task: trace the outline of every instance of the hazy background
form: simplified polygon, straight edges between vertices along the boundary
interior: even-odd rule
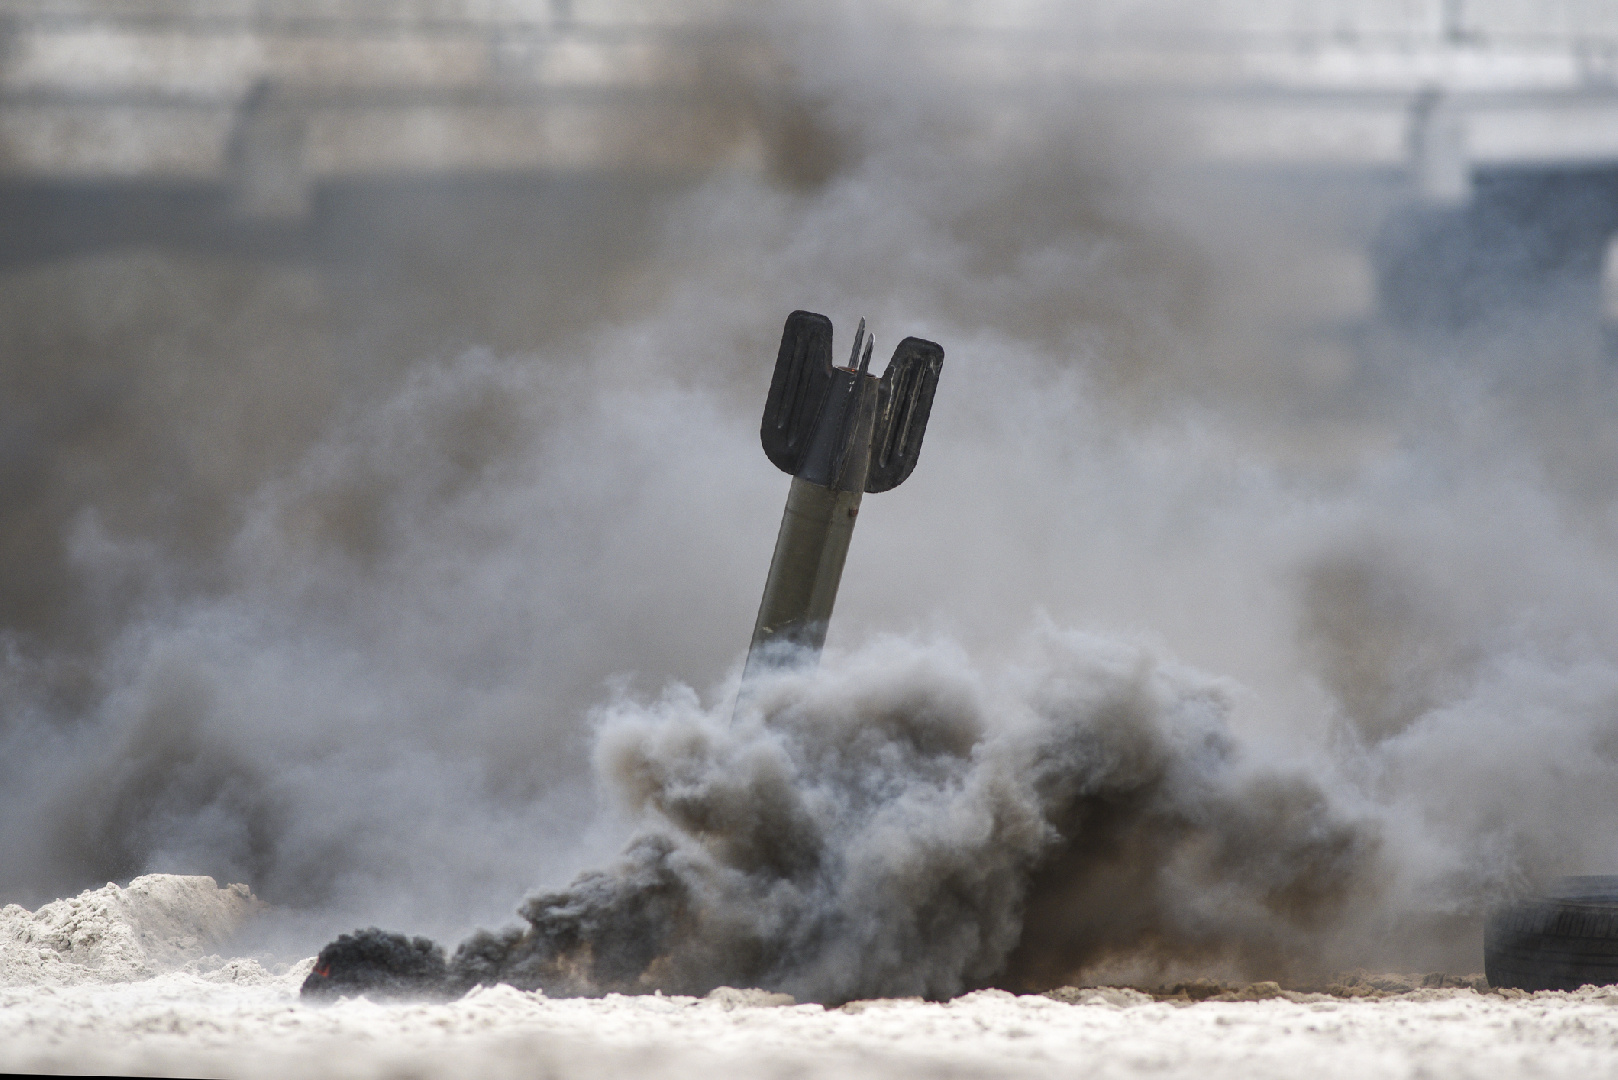
[[[48,41],[50,5],[16,5],[0,67],[0,403],[0,901],[33,903],[152,870],[214,874],[300,913],[308,944],[369,922],[449,936],[509,918],[519,899],[615,852],[631,823],[595,790],[589,755],[601,704],[683,683],[723,703],[744,652],[787,485],[758,450],[757,425],[782,320],[795,307],[828,313],[843,344],[864,315],[883,354],[911,333],[942,342],[948,356],[920,468],[862,514],[829,642],[834,661],[885,633],[944,643],[987,668],[1016,661],[1041,625],[1135,643],[1222,681],[1244,754],[1308,773],[1381,838],[1373,926],[1338,950],[1345,962],[1477,970],[1482,905],[1551,873],[1618,871],[1618,487],[1618,394],[1601,293],[1618,171],[1600,161],[1465,164],[1459,195],[1398,140],[1357,160],[1243,156],[1196,112],[1208,95],[1151,67],[1185,33],[1223,34],[1173,5],[1023,7],[997,20],[970,6],[695,6],[663,16],[580,2],[526,6],[149,4],[129,23],[69,5],[81,38]],[[598,47],[597,83],[488,85],[392,58],[347,79],[341,35],[373,19],[372,42],[446,41],[481,18],[520,26],[481,54],[520,68],[525,48]],[[1355,31],[1349,53],[1407,31],[1443,54],[1455,27],[1360,4],[1221,8],[1238,29],[1258,11],[1273,52]],[[114,81],[166,56],[194,82],[169,88],[174,131],[200,132],[195,162],[151,137]],[[268,76],[280,39],[338,42],[289,81]],[[41,77],[53,48],[90,59],[87,90]],[[1401,123],[1431,111],[1418,80],[1380,93]],[[1241,133],[1280,123],[1258,109],[1234,114]],[[1138,64],[1109,83],[1095,54]]]

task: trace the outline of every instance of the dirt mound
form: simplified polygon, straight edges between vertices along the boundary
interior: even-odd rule
[[[16,904],[0,909],[0,984],[70,984],[89,981],[108,982],[132,981],[200,962],[231,938],[244,921],[263,906],[244,884],[220,887],[212,877],[157,874],[136,878],[123,888],[113,883],[44,905],[32,913]]]

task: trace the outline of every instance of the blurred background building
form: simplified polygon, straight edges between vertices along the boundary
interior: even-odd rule
[[[674,5],[631,0],[0,0],[0,260],[11,263],[74,250],[154,241],[289,250],[354,214],[362,190],[496,182],[508,203],[528,181],[591,177],[653,181],[723,167],[815,169],[793,159],[810,133],[780,88],[792,78],[792,18],[773,17],[768,32],[751,20],[749,5],[716,0]],[[1371,257],[1382,313],[1403,321],[1464,320],[1497,289],[1485,278],[1573,274],[1598,289],[1618,207],[1618,7],[1601,0],[1233,0],[1195,5],[1149,0],[1075,6],[918,0],[901,8],[910,51],[964,90],[1015,108],[1021,94],[1156,101],[1175,113],[1185,154],[1219,168],[1370,176],[1387,186],[1397,226]],[[805,4],[796,22],[813,34],[817,8]]]

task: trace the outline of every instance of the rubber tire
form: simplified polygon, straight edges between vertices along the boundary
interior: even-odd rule
[[[1490,987],[1526,990],[1578,990],[1581,986],[1618,984],[1618,876],[1562,878],[1545,895],[1496,909],[1486,923],[1484,947],[1486,976]]]

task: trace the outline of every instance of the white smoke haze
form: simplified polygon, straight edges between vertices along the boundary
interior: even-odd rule
[[[1389,194],[1368,181],[1212,177],[1174,160],[1175,117],[1124,99],[1003,101],[964,93],[908,49],[904,25],[847,14],[805,31],[790,9],[752,18],[793,61],[786,96],[817,159],[716,169],[685,187],[557,183],[554,226],[456,221],[427,195],[398,200],[417,232],[376,254],[346,247],[285,265],[175,248],[75,256],[5,271],[1,389],[8,403],[0,510],[0,900],[29,904],[151,871],[242,881],[284,913],[279,948],[303,956],[338,932],[373,923],[452,940],[584,879],[614,897],[635,894],[633,853],[658,852],[695,900],[623,947],[650,950],[576,985],[699,991],[746,978],[814,1001],[1206,971],[1300,979],[1341,966],[1477,970],[1484,907],[1553,873],[1612,873],[1618,857],[1618,537],[1609,449],[1618,451],[1618,385],[1592,337],[1564,318],[1428,337],[1373,327],[1358,336],[1300,331],[1298,309],[1339,310],[1341,280],[1305,272],[1316,252],[1371,241]],[[864,315],[884,350],[913,333],[948,351],[921,466],[904,486],[865,504],[822,667],[774,682],[732,721],[735,685],[787,485],[758,449],[757,424],[782,319],[796,307],[829,313],[843,341]],[[819,863],[792,863],[805,836]]]

